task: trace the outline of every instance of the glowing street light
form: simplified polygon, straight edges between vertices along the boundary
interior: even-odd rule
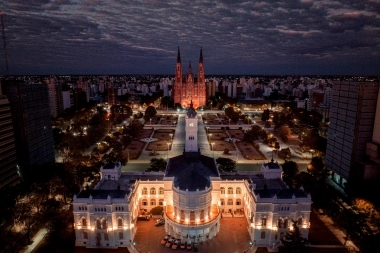
[[[209,140],[210,142],[211,138],[212,134],[210,133],[208,134]]]
[[[171,140],[173,140],[173,134],[171,134],[173,133],[169,134]]]

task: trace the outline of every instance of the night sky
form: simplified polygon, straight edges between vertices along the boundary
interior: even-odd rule
[[[54,74],[59,75],[82,74],[174,74],[177,50],[180,45],[183,66],[185,73],[190,60],[196,71],[200,47],[203,47],[205,70],[206,74],[301,75],[380,75],[380,0],[325,0],[317,1],[307,0],[259,1],[221,0],[217,1],[207,0],[178,1],[168,0],[30,0],[2,0],[0,6],[3,15],[8,53],[9,74],[36,75]],[[0,74],[5,74],[5,62],[2,38],[1,40],[0,57]]]

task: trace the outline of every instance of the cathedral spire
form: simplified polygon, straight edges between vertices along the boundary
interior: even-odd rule
[[[178,47],[177,59],[177,63],[181,63],[180,50],[179,45]]]
[[[200,53],[199,63],[203,63],[203,57],[202,48],[201,46]]]

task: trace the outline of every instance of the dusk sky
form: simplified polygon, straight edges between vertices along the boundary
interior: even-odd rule
[[[380,75],[380,0],[323,0],[319,1],[303,0],[264,1],[218,0],[167,1],[161,0],[27,0],[2,0],[0,6],[3,15],[8,53],[9,74],[54,74],[58,75],[81,74],[174,74],[177,50],[180,45],[184,73],[190,60],[196,71],[200,46],[203,50],[206,74],[242,74],[259,75],[263,74],[330,75]],[[0,59],[0,74],[5,74],[5,63],[3,42],[1,38]]]

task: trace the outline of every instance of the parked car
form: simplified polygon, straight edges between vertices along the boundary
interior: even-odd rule
[[[172,246],[172,249],[176,249],[179,248],[180,244],[181,244],[181,240],[179,239],[175,240],[175,241]]]
[[[185,249],[186,247],[186,242],[184,241],[182,241],[180,247],[180,249]]]
[[[150,215],[139,215],[137,218],[137,220],[147,221],[150,220]]]
[[[176,240],[174,239],[176,238],[172,237],[166,242],[165,247],[166,247],[170,248],[174,242]]]
[[[193,249],[192,248],[192,244],[188,242],[187,243],[186,249],[189,250]]]
[[[170,238],[170,237],[171,236],[167,235],[161,240],[161,244],[164,245],[166,244],[167,240],[171,239]]]
[[[165,224],[165,220],[158,220],[160,221],[156,221],[155,226],[160,226]]]

